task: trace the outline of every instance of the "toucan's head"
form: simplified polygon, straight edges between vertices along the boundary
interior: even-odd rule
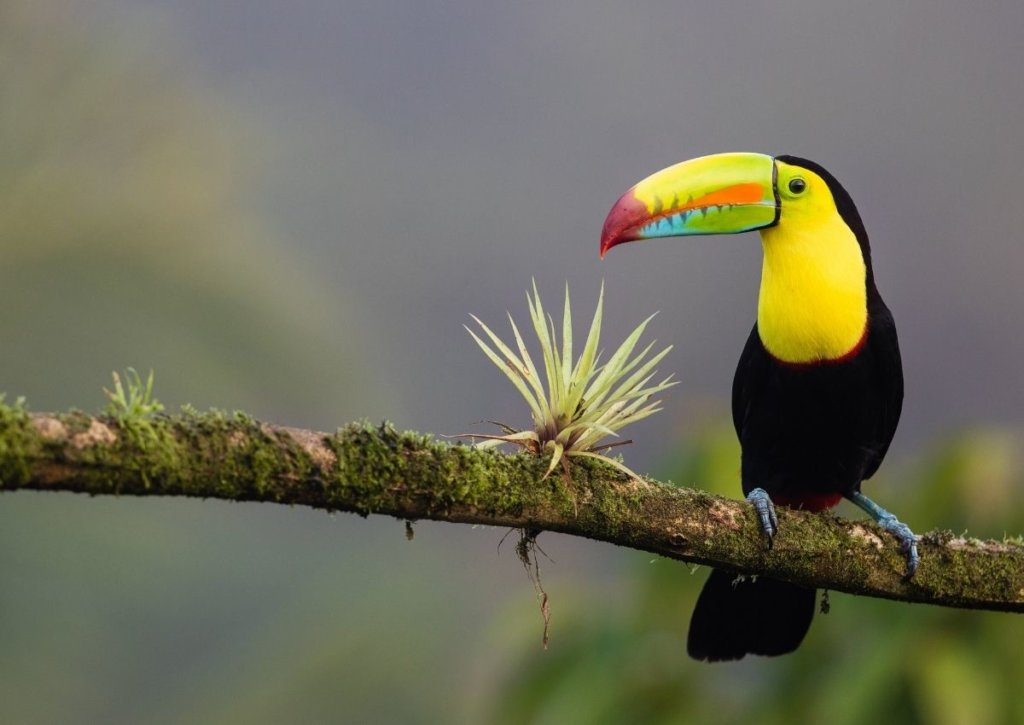
[[[662,170],[635,185],[618,200],[606,219],[601,238],[601,255],[620,243],[663,237],[724,234],[761,230],[764,259],[758,303],[758,334],[767,351],[776,358],[793,364],[842,359],[860,346],[867,332],[867,296],[876,294],[871,266],[870,252],[864,227],[850,197],[834,177],[816,163],[790,156],[775,157],[754,153],[726,153],[689,160]]]
[[[810,226],[838,215],[858,240],[870,276],[870,258],[866,233],[850,196],[834,177],[818,164],[792,156],[772,156],[756,153],[723,153],[689,160],[664,169],[637,183],[618,200],[606,218],[601,238],[601,257],[613,247],[626,242],[664,237],[737,233],[780,226]]]

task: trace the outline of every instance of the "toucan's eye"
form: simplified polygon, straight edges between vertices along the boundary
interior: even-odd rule
[[[803,179],[798,177],[791,180],[788,185],[789,191],[794,194],[801,194],[806,190],[807,186],[806,181]]]

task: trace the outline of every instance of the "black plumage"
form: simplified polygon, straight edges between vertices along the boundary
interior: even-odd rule
[[[894,320],[875,287],[866,232],[850,197],[833,176],[816,164],[792,157],[778,157],[785,162],[809,168],[827,181],[838,210],[859,241],[866,265],[868,319],[862,343],[840,359],[797,364],[778,361],[764,347],[755,324],[740,359],[734,379],[732,405],[733,420],[742,448],[742,482],[744,494],[762,487],[775,503],[812,510],[827,509],[843,496],[860,490],[861,482],[876,473],[894,435],[902,408],[903,376]],[[699,598],[689,627],[688,650],[690,656],[711,661],[737,659],[747,654],[778,655],[793,651],[804,638],[814,613],[814,590],[764,578],[738,580],[733,573],[716,570],[711,574]]]

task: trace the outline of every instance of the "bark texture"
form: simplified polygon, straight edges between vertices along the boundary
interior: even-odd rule
[[[534,456],[480,450],[382,426],[355,423],[332,434],[269,425],[240,414],[186,412],[180,415],[97,417],[81,413],[31,414],[21,408],[0,403],[0,490],[70,491],[95,495],[176,496],[297,504],[335,511],[524,528],[532,532],[555,531],[639,549],[672,558],[854,594],[964,608],[1024,612],[1024,548],[1019,544],[958,538],[949,533],[932,532],[920,544],[921,566],[912,581],[903,580],[904,560],[894,539],[873,524],[780,508],[780,531],[771,550],[767,549],[751,508],[743,502],[645,479],[631,479],[600,462],[574,462],[569,483],[557,474],[543,480],[546,462]]]

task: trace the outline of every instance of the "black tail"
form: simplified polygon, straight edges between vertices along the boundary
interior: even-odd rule
[[[774,656],[792,652],[799,646],[807,632],[813,617],[816,597],[816,590],[762,577],[755,579],[748,577],[736,582],[736,575],[727,571],[713,570],[703,588],[691,618],[687,646],[688,655],[699,660],[716,661],[740,659],[747,654]]]

